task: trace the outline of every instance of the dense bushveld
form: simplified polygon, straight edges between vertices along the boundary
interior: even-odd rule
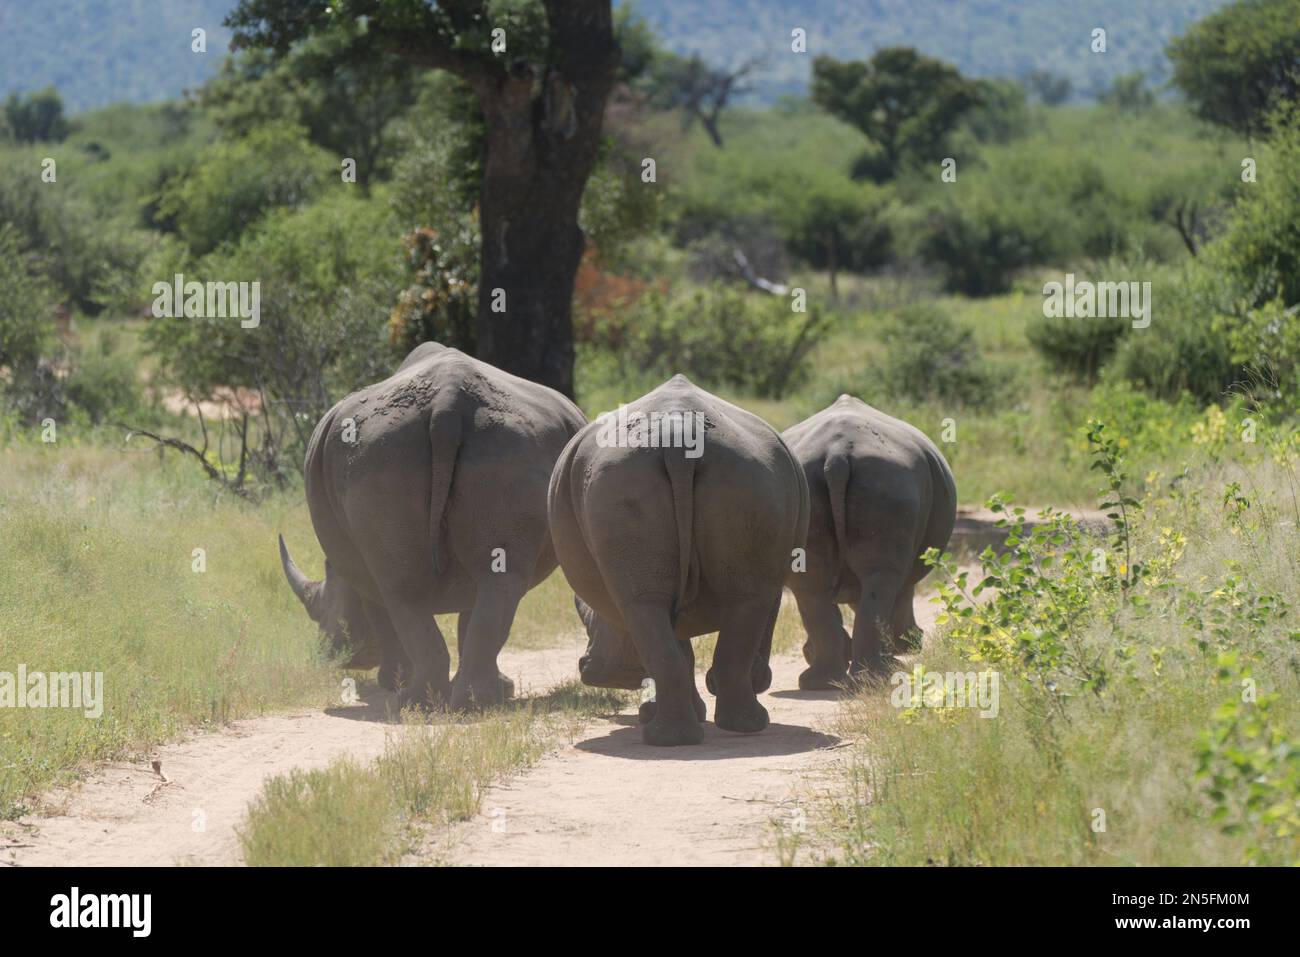
[[[577,400],[593,416],[680,371],[785,429],[847,391],[922,428],[951,461],[962,504],[1117,508],[1118,536],[1098,542],[1061,516],[965,575],[936,555],[948,618],[921,658],[929,672],[998,669],[1003,700],[997,721],[957,708],[891,707],[889,689],[867,689],[850,700],[843,721],[858,742],[842,799],[826,810],[821,857],[849,863],[1194,863],[1297,860],[1300,743],[1296,742],[1296,417],[1300,396],[1300,244],[1300,122],[1285,103],[1247,127],[1197,104],[1156,100],[1131,77],[1101,103],[1045,106],[1012,82],[983,86],[984,103],[949,132],[956,181],[919,162],[886,177],[861,175],[868,138],[807,99],[722,113],[721,148],[666,107],[644,70],[624,75],[581,215],[591,243],[576,281]],[[42,790],[100,758],[137,751],[188,728],[337,697],[339,675],[280,576],[274,536],[282,531],[310,574],[321,570],[297,475],[304,436],[332,400],[391,369],[409,347],[429,337],[470,348],[478,273],[474,190],[480,121],[447,77],[397,78],[365,116],[330,116],[372,137],[375,166],[358,184],[339,180],[335,144],[350,131],[319,122],[332,78],[252,59],[235,63],[184,103],[108,107],[0,144],[0,670],[103,671],[107,690],[104,718],[0,708],[0,816],[19,815]],[[344,764],[271,783],[243,832],[250,862],[393,861],[417,822],[463,817],[491,777],[528,761],[587,710],[613,700],[563,691],[513,710],[419,727],[373,769]],[[258,335],[227,319],[146,319],[153,284],[178,274],[265,283]],[[1065,276],[1152,283],[1152,321],[1044,318],[1043,285]],[[526,598],[510,642],[532,648],[569,640],[580,627],[558,574]],[[375,826],[345,846],[324,839],[343,799],[373,809]],[[782,615],[777,650],[799,645],[798,622]],[[660,178],[642,182],[639,158],[654,151]],[[1272,17],[1291,0],[1250,0]],[[164,447],[138,430],[189,445]]]

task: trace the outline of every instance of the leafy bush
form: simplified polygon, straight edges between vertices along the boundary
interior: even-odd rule
[[[1089,381],[1094,381],[1101,367],[1114,353],[1122,338],[1130,327],[1130,321],[1126,319],[1090,319],[1062,317],[1046,317],[1030,326],[1027,335],[1029,341],[1054,370],[1071,373]]]
[[[179,232],[194,253],[201,256],[236,238],[271,209],[301,207],[312,200],[339,168],[329,154],[309,142],[304,129],[284,122],[257,128],[238,141],[218,141],[206,153],[202,162],[187,174],[166,184],[160,205],[160,216],[173,219]]]
[[[69,126],[63,115],[63,104],[58,92],[52,85],[21,97],[11,93],[5,100],[0,125],[0,134],[6,134],[18,143],[46,142],[51,143],[61,142],[68,135]]]
[[[107,348],[84,350],[74,359],[73,368],[65,384],[65,393],[68,401],[85,412],[92,422],[97,423],[113,419],[125,419],[133,417],[141,402],[141,395],[135,367],[135,358],[128,354],[116,353]]]
[[[475,329],[478,293],[477,222],[471,226],[446,235],[426,226],[413,230],[401,238],[414,282],[401,292],[389,318],[389,339],[401,350],[408,350],[425,341],[436,341],[473,354],[476,342]]]
[[[17,161],[0,163],[0,222],[11,227],[11,238],[32,272],[45,278],[59,300],[93,314],[107,304],[124,303],[145,249],[142,238],[117,221],[103,219],[82,200],[61,187],[43,183],[33,170],[39,170],[39,156],[25,152]]]
[[[28,270],[11,226],[0,226],[0,367],[9,367],[11,377],[30,368],[40,356],[47,337],[52,306],[51,292],[46,284]]]
[[[986,203],[964,205],[950,204],[938,210],[932,218],[920,245],[922,258],[940,268],[946,290],[976,296],[988,296],[1008,291],[1016,271],[1028,265],[1044,261],[1047,249],[1046,238],[1040,230],[1012,217],[1004,208]]]
[[[1119,344],[1108,372],[1158,396],[1172,399],[1185,392],[1202,402],[1218,402],[1242,374],[1242,367],[1234,360],[1227,333],[1216,319],[1216,301],[1215,280],[1196,265],[1181,273],[1158,278],[1154,284],[1151,324],[1148,328],[1132,330]]]
[[[1228,340],[1232,348],[1232,358],[1286,395],[1300,395],[1300,315],[1300,304],[1288,307],[1278,298],[1246,313],[1226,327]]]
[[[929,399],[975,406],[989,404],[999,393],[999,381],[993,368],[981,356],[970,329],[961,327],[935,306],[919,305],[902,310],[885,333],[886,356],[876,372],[892,395],[923,401]]]
[[[233,245],[203,259],[185,275],[188,281],[260,282],[260,325],[245,329],[238,318],[165,318],[151,322],[144,336],[149,348],[160,358],[166,378],[190,397],[207,398],[220,387],[245,387],[260,394],[266,429],[278,422],[284,431],[255,466],[278,477],[285,469],[300,467],[302,449],[316,422],[340,395],[391,373],[396,355],[385,334],[385,320],[402,281],[396,224],[385,205],[350,196],[339,196],[300,210],[277,209]]]
[[[1256,308],[1278,297],[1288,307],[1300,303],[1300,240],[1297,236],[1297,224],[1300,220],[1300,103],[1272,113],[1273,137],[1258,156],[1259,182],[1244,185],[1237,202],[1228,216],[1224,231],[1207,251],[1207,267],[1223,275],[1233,286],[1231,293],[1248,308]]]
[[[649,291],[621,318],[601,317],[594,323],[592,344],[613,353],[620,371],[641,375],[651,371],[663,378],[681,372],[703,383],[746,390],[765,397],[780,397],[806,376],[806,356],[826,330],[826,319],[815,306],[806,313],[793,312],[788,296],[765,296],[715,284],[675,296],[658,290]]]

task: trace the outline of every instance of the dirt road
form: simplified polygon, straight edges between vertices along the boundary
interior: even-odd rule
[[[777,863],[775,821],[795,830],[802,828],[808,798],[834,784],[840,741],[824,728],[836,708],[837,693],[795,691],[803,659],[785,656],[773,660],[773,690],[761,696],[773,724],[761,734],[743,735],[721,731],[709,721],[701,746],[666,749],[643,746],[634,710],[591,723],[578,738],[529,771],[488,791],[478,817],[457,826],[449,837],[424,850],[425,855],[458,865],[756,865]],[[711,710],[715,699],[703,694]]]
[[[79,786],[50,793],[41,801],[42,814],[27,816],[13,823],[0,822],[0,865],[34,866],[72,864],[81,866],[226,865],[242,864],[236,828],[267,778],[294,768],[315,769],[346,753],[362,761],[379,756],[394,725],[394,698],[379,692],[365,703],[313,709],[239,722],[218,731],[197,733],[181,741],[159,747],[144,761],[100,765]],[[539,693],[567,678],[575,670],[576,654],[569,648],[532,652],[505,652],[501,659],[503,670],[512,675],[521,694]]]
[[[737,735],[708,724],[702,746],[664,750],[641,745],[635,710],[590,722],[530,770],[490,788],[477,818],[430,836],[408,863],[450,863],[471,865],[586,864],[770,864],[778,862],[773,821],[798,830],[808,799],[832,784],[843,749],[827,728],[838,706],[836,693],[795,691],[803,660],[789,655],[773,658],[774,686],[762,698],[773,724],[759,735]],[[160,747],[146,760],[100,766],[77,787],[46,796],[40,814],[0,826],[0,865],[228,865],[241,863],[236,827],[266,779],[291,768],[317,768],[346,753],[363,760],[381,755],[392,724],[392,700],[382,694],[365,703],[255,719]],[[505,652],[501,665],[523,695],[540,693],[574,676],[580,645],[540,651]],[[929,629],[935,606],[918,597],[917,622]]]

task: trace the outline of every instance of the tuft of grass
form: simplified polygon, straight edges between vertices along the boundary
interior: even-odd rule
[[[585,718],[622,709],[632,699],[626,693],[587,688],[574,681],[505,709],[473,717],[427,720],[408,714],[406,723],[388,742],[384,755],[364,769],[347,758],[338,759],[322,770],[281,775],[268,781],[238,831],[247,864],[256,866],[382,865],[395,863],[414,846],[422,827],[442,827],[471,817],[479,811],[486,788],[505,775],[533,765],[564,735],[572,736]]]
[[[246,863],[252,866],[362,866],[384,862],[401,826],[391,794],[382,779],[345,757],[321,769],[306,771],[296,769],[268,780],[248,811],[247,824],[239,830]]]

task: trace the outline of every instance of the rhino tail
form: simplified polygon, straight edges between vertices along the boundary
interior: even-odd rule
[[[825,460],[823,470],[828,490],[838,554],[837,570],[832,587],[832,592],[838,592],[846,565],[848,548],[846,515],[848,486],[851,473],[851,463],[849,457],[842,452],[832,451]]]
[[[670,481],[679,546],[679,573],[674,605],[674,615],[692,600],[698,584],[698,571],[692,566],[693,542],[693,503],[695,460],[685,456],[680,448],[665,448],[664,461]]]
[[[448,563],[442,526],[454,476],[456,461],[462,437],[462,425],[460,417],[453,408],[441,409],[435,407],[430,416],[429,431],[431,456],[430,509],[429,515],[432,555],[435,574],[440,574],[447,568]]]

